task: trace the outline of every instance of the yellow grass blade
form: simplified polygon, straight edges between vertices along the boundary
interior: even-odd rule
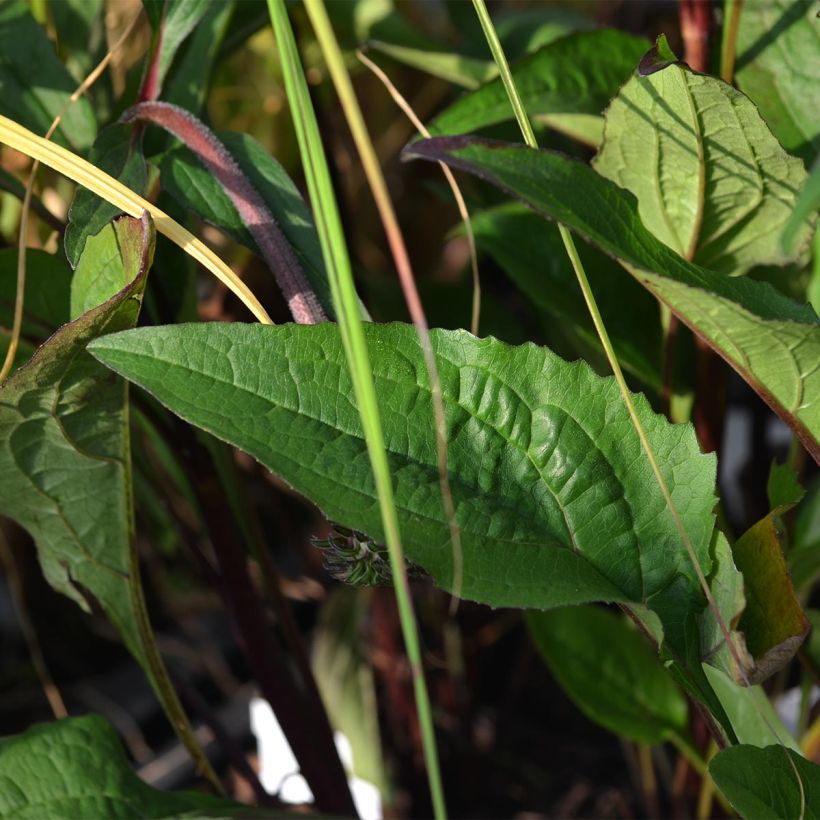
[[[192,234],[161,210],[112,177],[72,152],[48,140],[39,137],[14,121],[0,115],[0,141],[66,176],[122,210],[130,216],[139,218],[143,211],[148,211],[154,221],[158,232],[167,237],[224,283],[248,308],[262,324],[272,324],[270,317],[244,282],[212,251]]]

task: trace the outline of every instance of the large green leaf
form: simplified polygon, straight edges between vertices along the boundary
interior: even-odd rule
[[[132,555],[126,417],[126,383],[114,378],[85,351],[88,342],[100,333],[127,328],[135,323],[153,249],[154,233],[151,224],[123,216],[107,234],[107,247],[91,247],[91,254],[105,253],[111,264],[137,273],[130,283],[99,306],[56,331],[29,361],[0,386],[0,513],[18,522],[34,536],[45,578],[55,588],[88,610],[87,594],[97,599],[135,656],[144,662],[130,587]],[[108,253],[118,248],[121,254]]]
[[[583,361],[568,365],[546,349],[529,345],[513,348],[493,339],[478,340],[465,332],[432,331],[446,411],[451,485],[463,544],[463,597],[499,606],[542,608],[599,600],[644,603],[660,613],[671,645],[681,647],[686,619],[704,607],[695,574],[652,472],[641,468],[642,448],[614,381],[596,376]],[[96,340],[91,349],[101,361],[148,390],[181,417],[250,453],[321,507],[332,520],[382,539],[381,520],[358,412],[354,405],[338,327],[329,323],[313,327],[206,324],[141,329]],[[367,326],[366,332],[407,554],[447,589],[452,589],[453,567],[448,526],[441,502],[428,377],[415,329],[406,325]],[[700,454],[691,426],[672,426],[637,396],[637,408],[703,568],[708,572],[715,471],[714,458]]]
[[[816,4],[811,0],[766,0],[766,2],[743,3],[737,40],[736,83],[755,103],[773,131],[785,148],[811,162],[820,151],[820,130],[816,113],[820,110],[820,84],[816,81],[820,73],[820,32],[818,25]]]
[[[163,793],[144,783],[131,769],[117,734],[107,721],[95,714],[32,726],[25,733],[0,740],[0,818],[26,818],[33,820],[68,817],[125,818],[216,817],[232,816],[248,809],[237,804],[196,792]]]
[[[802,161],[785,153],[748,97],[716,78],[694,72],[684,65],[672,63],[645,76],[637,75],[628,81],[606,111],[604,142],[593,164],[597,171],[637,196],[639,215],[647,229],[681,256],[707,268],[729,274],[742,274],[754,265],[780,265],[806,258],[812,232],[808,225],[801,225],[794,255],[783,252],[781,235],[806,176]]]
[[[285,236],[293,248],[322,306],[332,315],[332,302],[318,237],[311,215],[298,190],[281,165],[251,136],[230,132],[222,132],[217,135],[262,197]],[[193,210],[201,217],[228,233],[248,247],[258,252],[256,243],[242,221],[235,207],[216,179],[187,148],[180,146],[167,153],[162,162],[161,169],[162,186],[181,204]]]
[[[686,261],[652,235],[642,224],[634,197],[584,164],[555,153],[482,140],[456,137],[417,142],[404,151],[407,156],[442,161],[488,180],[548,218],[559,221],[616,258],[642,283],[723,356],[792,428],[816,460],[820,458],[820,321],[810,306],[795,303],[764,282],[729,277]]]
[[[584,352],[592,350],[600,353],[600,342],[557,229],[545,223],[539,215],[519,203],[508,203],[471,215],[471,222],[478,250],[491,255],[535,306],[554,323],[575,332]],[[610,257],[590,245],[581,245],[579,251],[619,360],[624,368],[659,392],[662,385],[661,363],[662,333],[658,303]]]
[[[0,5],[0,112],[38,134],[43,136],[78,85],[57,57],[44,27],[34,20],[26,3],[21,0],[8,0]],[[96,118],[89,102],[82,97],[65,114],[54,136],[55,141],[82,152],[92,144],[96,131]]]
[[[808,820],[817,820],[820,816],[820,768],[799,755],[780,746],[771,746],[761,749],[754,746],[742,745],[727,748],[717,754],[709,764],[709,770],[715,782],[737,812],[747,820],[771,820],[775,818],[790,820],[799,817]]]
[[[601,608],[586,606],[527,613],[527,623],[535,643],[556,678],[570,697],[588,717],[611,731],[638,742],[660,745],[674,735],[684,735],[687,730],[688,712],[686,699],[643,636],[627,624],[624,618]]]
[[[644,39],[613,30],[574,33],[550,43],[512,66],[513,77],[528,114],[600,114],[622,83],[626,81],[648,46]],[[427,127],[432,134],[462,134],[514,118],[501,78],[496,78],[478,89],[465,95],[432,121]]]

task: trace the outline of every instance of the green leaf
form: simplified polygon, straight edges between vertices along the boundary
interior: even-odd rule
[[[492,61],[468,56],[449,49],[443,46],[441,50],[425,49],[375,40],[371,40],[368,44],[370,48],[387,56],[398,62],[439,78],[468,89],[476,89],[482,84],[494,78],[497,74],[497,69]]]
[[[674,62],[647,75],[632,77],[606,110],[604,142],[593,164],[598,172],[637,196],[639,216],[648,230],[683,257],[709,269],[736,275],[758,265],[781,265],[806,259],[811,232],[807,225],[799,228],[794,255],[783,252],[781,235],[806,176],[802,161],[785,153],[749,99],[719,79],[691,71],[687,66]]]
[[[756,104],[772,130],[786,149],[811,162],[820,151],[820,130],[817,126],[817,112],[820,108],[820,89],[816,80],[820,73],[820,54],[816,4],[811,0],[766,0],[766,2],[743,4],[737,39],[736,83]]]
[[[88,610],[87,594],[97,599],[135,657],[145,662],[138,638],[137,620],[129,587],[132,560],[129,509],[128,447],[125,424],[126,385],[106,371],[85,350],[89,341],[102,332],[127,328],[135,323],[153,248],[153,226],[124,216],[117,224],[118,235],[132,234],[124,250],[136,255],[125,264],[139,272],[135,279],[106,302],[56,331],[27,364],[17,370],[0,388],[0,513],[16,521],[33,535],[45,577],[52,586]]]
[[[740,685],[731,679],[726,673],[711,665],[703,665],[704,672],[730,720],[740,743],[762,748],[781,741],[793,751],[800,753],[799,745],[784,726],[765,690],[757,685],[749,687]]]
[[[767,493],[771,510],[777,513],[782,514],[800,502],[805,495],[805,491],[799,480],[797,473],[791,465],[787,463],[780,464],[773,461],[767,482]]]
[[[577,706],[592,720],[619,735],[640,743],[661,744],[673,735],[686,734],[688,715],[686,699],[645,639],[620,616],[600,608],[585,606],[527,613],[527,623],[536,645],[557,680]]]
[[[69,320],[69,298],[72,272],[63,257],[30,248],[26,253],[26,287],[22,330],[23,336],[38,340],[45,339],[55,329]],[[16,273],[18,254],[16,249],[1,249],[0,254],[0,325],[11,329],[16,293]]]
[[[167,0],[163,3],[152,0],[143,3],[154,31],[154,37],[151,57],[155,73],[153,82],[158,93],[180,47],[191,32],[208,12],[212,5],[211,0]]]
[[[713,536],[712,549],[712,572],[708,579],[709,586],[718,611],[725,626],[728,630],[742,660],[746,658],[747,654],[744,637],[736,632],[735,628],[746,606],[743,577],[735,565],[731,548],[724,534],[716,529]],[[707,607],[702,613],[699,624],[700,640],[700,657],[712,666],[734,676],[738,674],[737,666],[726,643],[723,630],[711,607]],[[750,658],[748,665],[753,665]]]
[[[318,237],[311,215],[298,190],[281,165],[251,136],[232,132],[219,132],[218,137],[264,200],[296,254],[322,306],[333,315],[330,291]],[[243,244],[258,253],[258,248],[250,233],[244,225],[233,203],[214,177],[187,148],[180,146],[167,153],[162,162],[161,173],[162,186],[181,204],[193,210],[202,218],[228,233]]]
[[[441,377],[446,416],[452,491],[463,542],[463,597],[494,605],[543,608],[600,600],[643,603],[661,613],[671,645],[684,643],[680,633],[688,615],[704,608],[696,576],[653,474],[636,467],[642,448],[614,381],[598,377],[582,362],[567,364],[547,350],[530,345],[512,348],[493,339],[479,340],[464,332],[432,331],[431,338]],[[330,519],[383,540],[381,520],[358,412],[354,404],[338,326],[327,324],[310,327],[207,324],[142,329],[97,340],[91,348],[101,361],[149,391],[181,417],[248,452],[318,504]],[[447,521],[442,507],[427,373],[415,328],[406,324],[365,327],[407,557],[427,570],[444,589],[452,589],[452,560]],[[701,455],[691,426],[672,426],[637,396],[638,411],[704,570],[708,573],[715,470],[714,457]]]
[[[322,606],[319,620],[314,631],[311,662],[322,699],[335,730],[343,733],[350,742],[352,754],[352,774],[375,785],[384,796],[390,790],[380,738],[377,703],[373,671],[370,663],[365,628],[370,611],[370,591],[342,586],[332,592]]]
[[[820,206],[820,158],[815,163],[799,194],[793,210],[783,229],[781,239],[785,252],[791,252],[803,231],[804,225],[811,220],[811,224],[816,224],[816,215]]]
[[[788,553],[787,560],[794,584],[798,591],[804,591],[814,583],[820,574],[820,479],[815,479],[809,488],[806,496],[797,511],[791,548]]]
[[[709,764],[709,770],[715,782],[737,812],[747,820],[780,818],[790,820],[799,817],[808,820],[816,820],[820,815],[820,768],[799,755],[780,746],[770,746],[764,749],[746,745],[729,747],[717,754]]]
[[[643,39],[614,30],[572,33],[547,45],[512,66],[512,74],[528,114],[600,114],[621,85],[630,75],[649,44]],[[462,134],[512,119],[513,115],[501,78],[496,78],[480,88],[464,96],[433,120],[428,126],[432,134]]]
[[[634,197],[585,165],[557,154],[503,143],[456,137],[417,142],[405,150],[405,156],[440,161],[482,177],[523,202],[547,218],[559,221],[621,262],[641,282],[730,363],[796,433],[816,461],[820,459],[820,321],[810,306],[796,304],[767,284],[744,278],[732,278],[686,261],[652,235],[641,222]]]
[[[89,154],[89,161],[140,194],[144,193],[147,183],[147,167],[140,148],[133,144],[133,128],[123,125],[111,125],[101,130]],[[76,267],[88,237],[97,234],[120,212],[118,208],[84,188],[78,187],[71,206],[64,241],[66,255],[72,267]]]
[[[100,716],[94,714],[33,726],[23,733],[0,741],[0,818],[87,817],[107,818],[124,817],[155,818],[189,817],[225,817],[247,811],[247,807],[197,792],[162,793],[143,782],[131,769],[118,736],[109,723]]]
[[[478,249],[491,255],[533,304],[554,323],[571,327],[586,350],[601,351],[600,343],[558,231],[527,207],[517,203],[508,203],[471,215],[472,227]],[[578,249],[619,360],[624,368],[659,392],[662,385],[661,362],[662,333],[659,308],[651,295],[623,271],[614,259],[585,244]]]
[[[71,318],[76,319],[121,291],[131,282],[137,279],[145,262],[145,237],[134,230],[133,220],[120,219],[106,225],[98,234],[89,237],[71,282]]]
[[[220,2],[211,2],[190,36],[184,44],[168,77],[162,95],[163,101],[177,105],[196,114],[200,112],[205,101],[209,88],[210,75],[235,10],[235,3],[230,0],[220,0]]]
[[[19,0],[8,0],[0,5],[0,112],[41,136],[45,134],[78,85],[57,57],[44,27],[35,21],[28,8],[28,4]],[[81,98],[66,112],[53,140],[83,153],[92,143],[97,127],[94,111],[87,99]]]

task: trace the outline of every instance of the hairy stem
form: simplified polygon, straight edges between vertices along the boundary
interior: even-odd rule
[[[185,144],[215,177],[236,208],[244,225],[248,228],[283,294],[294,319],[299,324],[313,324],[327,321],[327,317],[305,275],[293,250],[261,196],[216,135],[192,114],[177,106],[161,102],[142,102],[132,107],[121,118],[121,122],[147,122],[163,128]]]

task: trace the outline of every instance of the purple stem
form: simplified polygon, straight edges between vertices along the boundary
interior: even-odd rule
[[[141,102],[129,109],[121,118],[122,123],[147,122],[163,128],[184,143],[216,178],[235,206],[243,222],[253,237],[265,261],[274,275],[295,321],[301,324],[313,324],[329,321],[304,273],[291,246],[283,234],[261,196],[215,134],[193,115],[178,106],[161,102]]]

